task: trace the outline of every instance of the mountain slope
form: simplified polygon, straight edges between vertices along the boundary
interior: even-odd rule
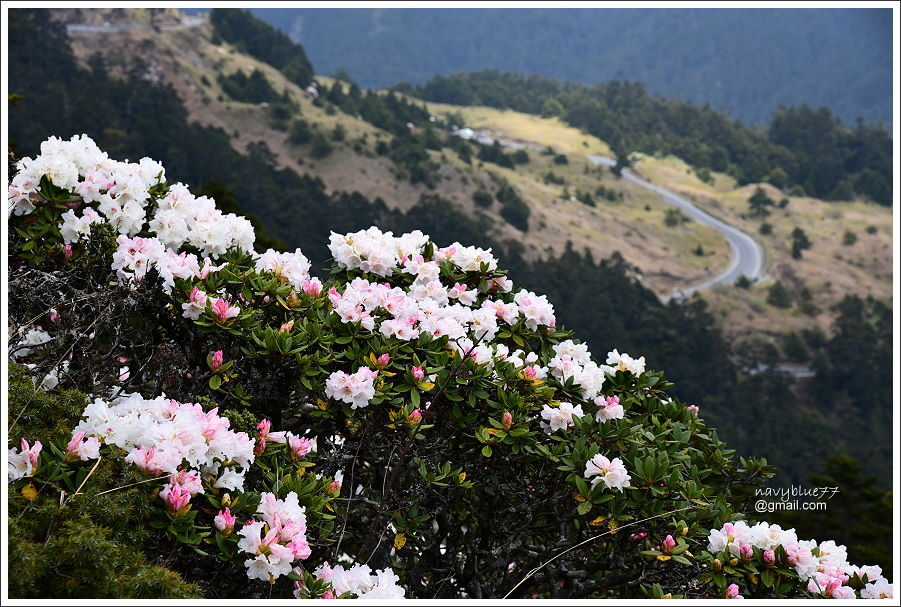
[[[321,73],[330,74],[343,67],[365,86],[382,87],[404,80],[421,83],[438,74],[487,69],[498,69],[593,84],[613,79],[643,82],[653,94],[678,97],[698,104],[709,103],[748,123],[765,123],[778,105],[828,106],[848,124],[860,117],[867,121],[892,121],[892,11],[884,9],[613,9],[601,8],[535,9],[343,9],[303,8],[277,9],[253,8],[251,12],[275,25],[303,44]]]

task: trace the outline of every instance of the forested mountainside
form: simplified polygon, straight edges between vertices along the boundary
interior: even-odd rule
[[[535,261],[521,257],[522,242],[490,238],[483,216],[463,212],[443,196],[439,184],[408,209],[395,208],[356,192],[327,191],[312,166],[303,171],[280,167],[264,140],[239,150],[235,132],[191,123],[177,91],[162,81],[147,80],[147,66],[120,73],[116,66],[97,58],[85,67],[75,59],[63,26],[50,20],[46,10],[10,11],[10,91],[22,96],[11,109],[10,136],[19,154],[34,154],[38,143],[51,134],[65,137],[84,132],[124,159],[151,155],[170,169],[169,181],[181,181],[215,197],[222,209],[250,211],[269,234],[291,249],[298,246],[317,264],[328,257],[322,233],[351,231],[373,225],[399,232],[420,228],[442,242],[457,241],[493,247],[517,284],[545,292],[557,308],[558,316],[596,349],[613,344],[625,350],[645,354],[650,367],[665,369],[681,398],[698,403],[722,436],[741,452],[762,455],[781,468],[781,483],[799,481],[829,455],[843,451],[867,462],[867,469],[885,482],[890,475],[891,381],[891,313],[884,304],[851,296],[839,311],[833,336],[805,336],[806,346],[816,352],[818,376],[808,392],[796,390],[789,378],[773,371],[750,375],[744,369],[765,359],[766,354],[736,357],[702,298],[666,305],[635,279],[622,257],[600,260],[574,249]],[[419,154],[433,135],[443,153],[460,155],[458,140],[424,128],[418,134],[391,124],[422,121],[415,103],[376,100],[375,95],[360,91],[322,104],[336,112],[372,113],[366,123],[395,134],[383,138],[383,145],[406,169],[404,179],[414,178],[418,166],[431,175],[431,156]],[[274,89],[264,120],[296,120],[290,100],[279,106],[285,92]],[[215,37],[217,32],[196,28],[171,35]],[[249,87],[238,79],[231,90],[236,96]],[[197,80],[218,78],[213,71],[195,74]],[[472,157],[487,152],[466,143]],[[314,129],[312,136],[335,144]],[[261,26],[248,19],[248,32]],[[241,45],[241,27],[232,44]],[[210,105],[224,102],[211,96]]]
[[[555,8],[510,10],[506,8],[425,10],[395,9],[252,8],[252,12],[304,44],[322,75],[344,68],[365,87],[383,87],[402,81],[421,84],[435,76],[493,68],[592,85],[611,80],[643,82],[651,94],[709,105],[749,124],[766,124],[779,105],[828,107],[848,125],[856,121],[892,123],[891,11],[886,9],[748,8],[740,10],[702,9]]]
[[[560,117],[569,123],[603,139],[623,158],[635,150],[651,154],[674,154],[698,168],[729,173],[741,183],[767,181],[779,187],[791,187],[810,196],[836,200],[848,200],[857,193],[889,207],[892,201],[892,143],[890,134],[883,126],[858,124],[849,129],[827,108],[813,109],[807,106],[778,108],[766,131],[750,128],[707,106],[701,107],[649,95],[642,84],[615,81],[591,87],[534,76],[527,78],[517,74],[487,71],[434,78],[421,86],[399,85],[397,89],[427,100],[460,105],[482,105]]]

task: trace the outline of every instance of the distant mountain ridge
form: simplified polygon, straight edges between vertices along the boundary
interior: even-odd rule
[[[404,80],[420,84],[439,74],[495,69],[593,84],[614,79],[643,82],[653,94],[714,106],[749,124],[765,123],[779,104],[827,106],[848,125],[860,118],[869,123],[879,121],[892,124],[892,33],[890,9],[515,9],[287,9],[251,8],[252,13],[278,27],[303,44],[320,73],[330,74],[343,67],[364,87],[385,87]]]

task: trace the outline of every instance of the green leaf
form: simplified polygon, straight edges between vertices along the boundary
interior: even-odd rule
[[[577,511],[579,515],[584,515],[590,511],[592,507],[592,503],[590,501],[586,501],[579,504]]]
[[[492,454],[492,449],[489,445],[485,445],[481,450],[481,454],[485,457],[490,457]]]

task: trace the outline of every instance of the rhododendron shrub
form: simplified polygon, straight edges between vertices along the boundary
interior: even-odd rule
[[[732,558],[764,559],[766,551],[753,542],[725,562],[707,535],[740,518],[753,489],[773,473],[764,460],[736,459],[691,407],[671,397],[664,374],[646,369],[645,360],[614,349],[599,357],[556,322],[552,303],[540,294],[517,289],[490,251],[455,243],[437,243],[419,231],[396,235],[376,228],[328,236],[333,265],[316,273],[301,251],[257,253],[243,218],[224,215],[180,184],[166,184],[162,168],[147,160],[132,165],[112,162],[85,137],[68,142],[48,141],[39,158],[22,161],[10,191],[13,352],[32,369],[38,389],[77,388],[94,396],[80,423],[45,457],[23,442],[8,476],[15,483],[61,483],[54,466],[80,480],[97,457],[119,457],[144,472],[157,515],[150,526],[207,560],[212,577],[219,561],[242,569],[250,596],[269,585],[279,596],[372,598],[664,596],[799,596],[884,591],[882,577],[869,576],[860,590],[833,569],[803,573],[789,567],[789,549],[774,550],[774,579],[731,562]],[[252,419],[239,430],[230,420]],[[42,379],[55,372],[53,387]]]

